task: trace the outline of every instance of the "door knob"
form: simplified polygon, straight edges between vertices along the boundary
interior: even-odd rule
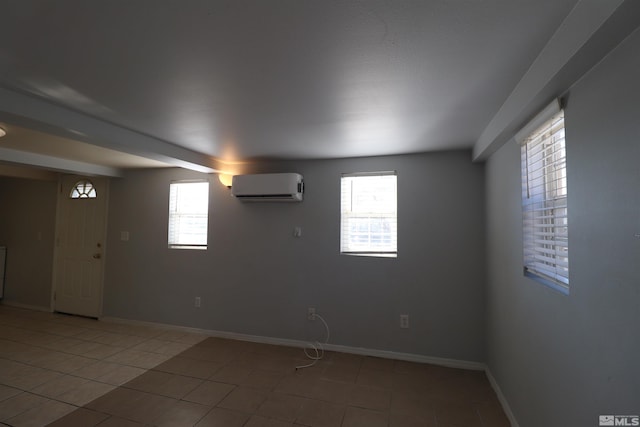
[[[99,259],[101,258],[101,254],[99,253],[97,253],[93,255],[94,260],[95,259]]]

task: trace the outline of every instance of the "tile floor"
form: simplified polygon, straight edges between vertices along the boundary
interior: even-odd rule
[[[437,366],[330,352],[316,366],[296,371],[294,366],[306,363],[301,349],[222,339],[152,327],[126,325],[0,306],[0,425],[19,426],[95,426],[106,427],[151,426],[338,427],[431,427],[502,427],[510,425],[484,373]]]

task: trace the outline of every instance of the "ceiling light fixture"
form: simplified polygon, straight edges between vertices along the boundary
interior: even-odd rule
[[[6,132],[4,128],[0,127],[0,137],[2,137],[6,135]]]

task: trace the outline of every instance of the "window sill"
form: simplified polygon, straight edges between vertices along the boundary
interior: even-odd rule
[[[171,249],[182,249],[201,250],[207,250],[207,246],[186,245],[169,245],[168,248]]]
[[[544,285],[564,295],[569,295],[569,288],[567,284],[557,282],[545,277],[527,270],[525,267],[524,272],[524,276]]]
[[[366,257],[387,258],[397,258],[397,253],[377,253],[355,252],[341,252],[341,255],[353,256],[362,257]]]

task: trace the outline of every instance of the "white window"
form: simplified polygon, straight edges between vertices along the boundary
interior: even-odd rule
[[[168,244],[171,248],[207,249],[208,203],[209,186],[208,182],[197,181],[199,182],[175,182],[170,184],[169,211]]]
[[[366,256],[397,257],[397,179],[396,172],[377,172],[372,173],[344,174],[341,179],[341,253]]]
[[[91,181],[87,180],[81,180],[76,183],[71,191],[69,196],[71,199],[75,199],[96,198],[97,196],[96,190]]]
[[[521,151],[524,254],[524,267],[525,275],[535,278],[565,293],[569,291],[568,225],[567,204],[567,187],[564,112],[560,110],[529,134],[522,142]]]

